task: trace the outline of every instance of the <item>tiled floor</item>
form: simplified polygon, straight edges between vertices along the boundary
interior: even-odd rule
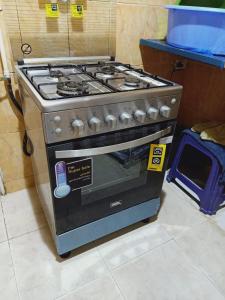
[[[214,217],[205,216],[199,212],[194,202],[174,185],[165,183],[162,195],[163,204],[157,221],[146,225],[138,224],[73,252],[71,258],[64,261],[58,258],[44,217],[34,189],[20,191],[1,198],[0,215],[0,300],[14,300],[18,299],[29,300],[50,300],[54,299],[73,300],[118,300],[122,299],[133,300],[225,300],[225,210],[221,211]]]

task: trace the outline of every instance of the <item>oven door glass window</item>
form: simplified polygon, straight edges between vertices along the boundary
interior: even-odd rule
[[[145,185],[147,181],[147,165],[148,161],[149,149],[150,145],[143,145],[143,146],[115,152],[108,154],[99,155],[92,157],[93,163],[93,175],[92,184],[82,188],[81,192],[83,205],[99,201],[107,197],[111,197],[118,194],[123,193],[132,189],[138,188]],[[114,205],[119,204],[117,200]]]
[[[172,134],[173,126],[161,125],[147,126],[143,127],[76,140],[67,143],[49,147],[48,153],[50,168],[51,185],[54,205],[57,232],[58,234],[75,228],[152,199],[159,197],[161,191],[165,168],[168,158],[168,154],[170,145],[167,145],[164,166],[162,172],[153,172],[148,170],[149,157],[151,144],[158,144],[160,138]]]

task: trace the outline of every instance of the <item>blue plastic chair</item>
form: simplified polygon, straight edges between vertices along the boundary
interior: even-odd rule
[[[169,182],[173,181],[177,179],[197,195],[199,199],[199,203],[200,209],[203,213],[211,215],[215,214],[225,200],[225,147],[219,145],[212,142],[206,141],[201,140],[200,135],[189,130],[183,130],[182,136],[177,152],[173,161],[172,166],[168,175],[166,179]],[[197,151],[205,155],[209,159],[211,163],[211,167],[208,176],[205,183],[204,182],[204,187],[199,185],[180,171],[179,167],[182,156],[187,145],[194,148],[193,150]],[[191,163],[190,166],[191,169]]]

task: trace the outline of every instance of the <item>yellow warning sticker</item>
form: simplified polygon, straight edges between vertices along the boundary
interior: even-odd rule
[[[73,18],[82,19],[83,17],[83,5],[81,5],[71,4],[71,15]]]
[[[162,171],[164,163],[166,151],[166,144],[151,144],[150,149],[148,165],[148,170],[154,171],[158,171],[158,172]]]
[[[59,16],[59,5],[56,3],[47,3],[49,4],[45,4],[46,17],[54,18],[58,18]]]

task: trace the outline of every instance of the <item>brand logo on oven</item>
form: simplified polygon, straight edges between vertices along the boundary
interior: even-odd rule
[[[117,206],[123,205],[122,204],[122,200],[118,201],[117,201],[110,203],[110,207],[113,208]]]

